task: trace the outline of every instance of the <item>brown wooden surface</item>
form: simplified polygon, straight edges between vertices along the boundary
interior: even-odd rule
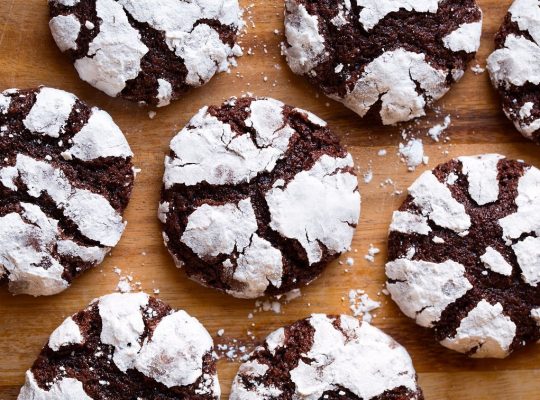
[[[0,89],[46,85],[71,91],[81,98],[110,112],[126,134],[134,152],[136,165],[141,168],[126,216],[129,224],[121,243],[101,267],[87,273],[63,294],[49,298],[11,297],[5,288],[0,288],[0,400],[15,399],[24,376],[52,330],[67,316],[79,310],[94,298],[115,290],[119,277],[111,271],[117,266],[141,282],[144,290],[161,289],[160,297],[176,308],[183,308],[200,319],[219,343],[235,338],[249,343],[248,329],[260,340],[274,329],[315,312],[348,313],[348,300],[341,301],[351,288],[366,290],[372,298],[384,302],[372,323],[392,335],[411,352],[427,400],[540,399],[540,348],[533,346],[502,361],[471,360],[446,350],[433,341],[432,337],[401,314],[388,298],[376,295],[383,289],[386,233],[392,211],[401,203],[403,196],[392,196],[393,186],[380,187],[380,183],[390,177],[400,191],[406,189],[426,166],[410,174],[396,156],[401,127],[384,128],[371,121],[361,120],[343,106],[320,96],[303,80],[293,76],[280,56],[278,44],[283,38],[273,30],[283,31],[281,0],[242,0],[244,6],[253,5],[246,14],[249,30],[242,43],[246,50],[251,47],[255,54],[241,57],[239,67],[230,74],[221,74],[205,87],[191,92],[186,98],[158,111],[155,120],[149,120],[148,110],[118,99],[112,99],[79,80],[73,67],[55,46],[48,29],[46,0],[0,0]],[[243,94],[247,91],[276,98],[311,111],[326,119],[354,155],[361,176],[372,164],[374,181],[367,185],[360,179],[363,202],[362,218],[350,254],[356,261],[353,267],[334,264],[311,286],[302,290],[303,296],[284,306],[282,315],[269,312],[257,313],[252,321],[246,317],[254,308],[254,302],[237,300],[201,287],[190,281],[176,268],[163,247],[156,212],[163,169],[163,158],[171,138],[204,104],[218,104],[230,96]],[[501,113],[496,95],[489,85],[487,73],[475,75],[469,70],[463,79],[440,103],[440,115],[433,113],[412,127],[417,136],[424,137],[430,168],[451,157],[487,152],[499,152],[540,166],[540,148],[522,139]],[[478,0],[484,11],[485,22],[482,48],[476,60],[483,66],[493,44],[493,37],[511,0]],[[428,127],[440,122],[447,113],[453,117],[448,133],[452,140],[446,145],[437,144],[425,136]],[[238,365],[223,359],[219,363],[220,379],[225,399]],[[382,250],[373,264],[363,259],[371,242]],[[380,149],[389,150],[386,157],[376,156]],[[225,336],[217,339],[216,331],[225,328]]]

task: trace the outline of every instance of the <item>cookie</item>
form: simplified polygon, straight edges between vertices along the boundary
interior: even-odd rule
[[[97,108],[91,108],[73,95],[57,89],[42,87],[37,89],[23,90],[11,89],[0,94],[0,282],[8,282],[10,291],[15,294],[26,294],[35,296],[56,294],[66,289],[76,277],[92,267],[102,262],[108,251],[118,243],[125,228],[122,216],[130,198],[133,182],[132,152],[122,132],[107,113]]]
[[[487,66],[493,85],[498,91],[502,100],[503,111],[525,137],[540,144],[540,68],[537,61],[540,56],[540,4],[533,0],[515,0],[512,5],[496,37],[496,49],[488,58]]]
[[[399,210],[394,213],[389,236],[389,261],[386,266],[387,287],[393,299],[407,316],[416,320],[417,325],[433,329],[436,338],[443,346],[476,358],[504,358],[513,351],[540,340],[540,219],[540,170],[523,162],[510,160],[495,153],[478,156],[457,158],[421,175],[409,189],[407,198]]]
[[[385,333],[365,322],[361,322],[350,316],[328,316],[321,314],[315,314],[310,317],[278,330],[269,335],[263,345],[257,348],[241,366],[232,386],[230,400],[260,399],[335,399],[420,400],[424,398],[417,384],[416,374],[411,359],[406,350]]]
[[[292,71],[305,77],[328,96],[342,103],[362,117],[368,114],[377,115],[385,125],[411,120],[425,115],[425,108],[445,95],[452,84],[460,80],[479,47],[482,25],[482,13],[474,0],[286,0],[285,26],[286,42],[282,50]]]
[[[49,0],[51,19],[49,24],[53,36],[59,48],[73,61],[81,79],[109,95],[160,107],[168,105],[170,101],[181,97],[188,89],[206,84],[216,73],[227,71],[236,64],[235,58],[243,53],[236,42],[239,31],[243,26],[242,13],[237,0],[167,0],[156,2],[152,0]]]
[[[204,107],[171,142],[170,155],[166,157],[164,180],[159,216],[164,225],[164,240],[177,265],[183,268],[189,277],[205,285],[241,298],[253,298],[284,293],[309,283],[319,275],[327,264],[349,248],[360,213],[360,196],[352,158],[322,120],[309,112],[288,106],[274,99],[245,97],[241,99],[232,99],[221,106]]]
[[[48,342],[31,368],[26,374],[26,381],[20,392],[18,400],[50,399],[76,399],[80,400],[105,399],[129,400],[136,399],[219,399],[220,389],[213,352],[213,340],[201,323],[183,311],[172,310],[166,303],[142,293],[121,294],[117,293],[105,296],[93,301],[88,308],[66,319],[51,335]]]

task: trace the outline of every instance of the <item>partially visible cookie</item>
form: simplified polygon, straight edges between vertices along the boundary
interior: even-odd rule
[[[180,98],[189,88],[204,85],[218,72],[223,72],[236,65],[235,57],[243,54],[236,42],[238,32],[243,26],[242,13],[237,0],[167,0],[157,2],[153,0],[49,0],[51,14],[50,29],[58,47],[72,59],[81,79],[112,97],[120,96],[129,100],[146,103],[155,106],[167,106],[171,100]]]
[[[493,84],[498,91],[502,99],[503,111],[525,137],[540,144],[540,65],[538,61],[540,57],[540,4],[534,0],[515,0],[510,8],[505,20],[496,37],[496,49],[488,59],[487,67]]]
[[[360,196],[352,159],[323,121],[309,112],[291,107],[272,98],[247,98],[229,100],[220,107],[204,107],[172,141],[170,155],[166,157],[164,180],[159,216],[164,225],[165,244],[178,264],[193,280],[243,299],[284,293],[313,281],[328,263],[349,249],[360,212]]]
[[[133,185],[132,152],[122,132],[107,113],[97,108],[91,108],[71,94],[60,90],[43,87],[38,89],[24,90],[11,89],[0,94],[0,282],[8,282],[10,291],[15,294],[52,295],[65,290],[77,276],[102,261],[109,250],[117,244],[125,228],[122,215],[128,203]]]
[[[220,389],[213,352],[213,340],[201,323],[183,311],[175,311],[161,301],[142,293],[132,294],[114,294],[105,296],[93,301],[88,308],[66,319],[52,334],[32,368],[26,372],[26,382],[20,392],[18,400],[53,399],[99,400],[104,399],[126,400],[143,399],[220,399]]]
[[[407,400],[423,400],[423,394],[417,383],[416,373],[407,351],[390,337],[375,327],[350,316],[328,316],[321,314],[314,314],[309,318],[277,330],[268,336],[264,344],[256,349],[249,357],[248,361],[241,365],[231,390],[231,400],[265,399],[308,399]]]
[[[378,114],[384,124],[393,124],[424,116],[426,107],[446,94],[452,84],[460,80],[479,47],[482,24],[482,13],[474,0],[424,0],[418,1],[388,0],[286,0],[285,29],[287,42],[282,49],[293,72],[305,76],[328,96],[343,103],[362,117],[369,113]]]
[[[399,210],[394,213],[389,235],[389,261],[386,267],[387,287],[393,299],[407,316],[416,320],[417,325],[434,329],[436,338],[443,346],[476,358],[504,358],[513,351],[540,340],[540,209],[540,170],[522,162],[509,160],[495,153],[479,156],[461,157],[439,166],[434,170],[426,172],[409,188],[409,195]]]

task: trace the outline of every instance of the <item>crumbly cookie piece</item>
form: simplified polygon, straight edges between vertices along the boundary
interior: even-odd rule
[[[291,107],[270,98],[243,98],[231,100],[219,107],[204,107],[171,142],[171,154],[166,157],[164,180],[159,216],[164,225],[164,241],[179,266],[184,268],[188,276],[203,284],[242,298],[253,298],[284,293],[313,281],[327,264],[349,249],[360,212],[360,196],[352,159],[323,121],[309,112]]]
[[[389,261],[386,266],[387,286],[394,300],[408,317],[415,319],[420,326],[432,328],[438,341],[446,347],[476,358],[504,358],[513,351],[540,339],[540,209],[540,170],[523,162],[510,160],[497,154],[460,157],[423,174],[409,189],[409,195],[399,210],[394,213],[389,236]]]
[[[91,108],[70,93],[46,87],[26,90],[11,89],[0,94],[0,281],[8,282],[10,291],[15,294],[52,295],[65,290],[75,278],[88,269],[102,262],[108,251],[118,243],[125,228],[122,216],[130,198],[133,182],[132,152],[122,132],[107,113],[97,108]]]
[[[482,25],[482,13],[474,0],[286,0],[285,29],[287,42],[283,47],[283,52],[293,72],[307,77],[310,82],[321,89],[326,95],[344,104],[362,117],[369,113],[378,115],[384,124],[393,124],[424,116],[426,107],[446,94],[452,84],[460,80],[479,47]]]
[[[223,72],[236,65],[235,58],[243,53],[236,42],[239,31],[244,25],[238,0],[162,0],[157,2],[153,0],[49,0],[51,15],[50,28],[58,47],[72,59],[79,74],[82,79],[112,97],[120,96],[129,100],[146,103],[153,106],[167,106],[171,100],[180,98],[189,88],[204,85],[218,72]]]
[[[47,344],[32,367],[26,374],[26,382],[20,392],[18,400],[53,399],[103,400],[108,399],[128,400],[137,399],[220,399],[220,389],[213,352],[213,340],[200,322],[183,311],[175,311],[161,301],[143,293],[117,294],[105,296],[93,301],[88,308],[68,318],[52,333]]]
[[[489,56],[487,65],[493,85],[498,90],[502,100],[503,111],[525,137],[540,144],[540,67],[538,61],[540,57],[540,4],[533,0],[515,0],[510,9],[496,37],[496,50]]]
[[[248,361],[241,365],[232,387],[230,400],[265,399],[304,399],[315,400],[319,399],[394,400],[420,400],[424,398],[421,390],[418,386],[416,375],[411,359],[406,350],[386,334],[365,322],[361,322],[350,316],[328,316],[320,314],[314,314],[309,318],[277,330],[268,336],[264,344],[256,349],[250,356]]]

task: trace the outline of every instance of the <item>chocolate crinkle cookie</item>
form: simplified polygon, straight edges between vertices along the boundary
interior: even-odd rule
[[[320,400],[423,400],[422,392],[417,383],[417,377],[410,357],[405,349],[383,332],[365,322],[361,322],[350,316],[328,316],[321,314],[314,314],[309,318],[280,329],[269,335],[263,345],[257,348],[249,357],[248,361],[241,365],[232,387],[230,400],[274,399],[289,400],[297,399]]]
[[[416,320],[417,325],[434,329],[436,338],[443,346],[476,358],[504,358],[513,351],[540,339],[540,209],[540,170],[520,161],[513,161],[496,154],[460,157],[423,174],[409,189],[409,195],[399,210],[394,213],[389,236],[389,261],[386,267],[387,287],[393,299],[407,316]]]
[[[228,101],[220,107],[204,107],[172,141],[170,154],[166,157],[164,180],[159,216],[164,225],[164,240],[177,265],[184,268],[189,277],[205,285],[241,298],[253,298],[284,293],[313,281],[328,263],[349,249],[360,212],[360,196],[352,158],[322,120],[309,112],[288,106],[274,99],[245,97]]]
[[[8,282],[10,291],[15,294],[52,295],[65,290],[78,275],[102,262],[108,251],[118,243],[125,228],[122,216],[130,198],[134,176],[131,163],[132,153],[122,132],[107,113],[97,108],[91,108],[71,94],[60,90],[43,87],[29,90],[8,90],[0,94],[0,282]]]
[[[161,301],[143,293],[131,294],[117,294],[105,296],[93,301],[88,308],[66,319],[52,334],[32,368],[26,374],[26,380],[17,400],[110,400],[157,399],[161,400],[186,399],[220,399],[220,390],[213,351],[213,340],[201,323],[183,311],[175,311]]]
[[[49,0],[51,15],[50,28],[58,47],[72,59],[79,74],[82,79],[112,97],[120,96],[129,100],[146,103],[153,106],[167,106],[171,100],[180,98],[189,88],[204,85],[218,72],[223,72],[236,65],[235,57],[243,54],[236,41],[239,31],[244,25],[242,13],[237,0],[61,0]]]
[[[424,116],[426,107],[445,95],[451,85],[461,79],[469,61],[473,59],[479,47],[482,25],[482,13],[474,0],[286,0],[285,29],[287,43],[283,45],[283,52],[293,72],[305,76],[328,96],[343,103],[362,117],[370,112],[374,115],[378,114],[385,125],[392,124]]]
[[[496,37],[496,50],[489,56],[487,65],[493,85],[497,88],[502,99],[503,111],[525,137],[540,144],[540,65],[538,61],[540,57],[540,4],[535,0],[516,0],[512,5]]]

